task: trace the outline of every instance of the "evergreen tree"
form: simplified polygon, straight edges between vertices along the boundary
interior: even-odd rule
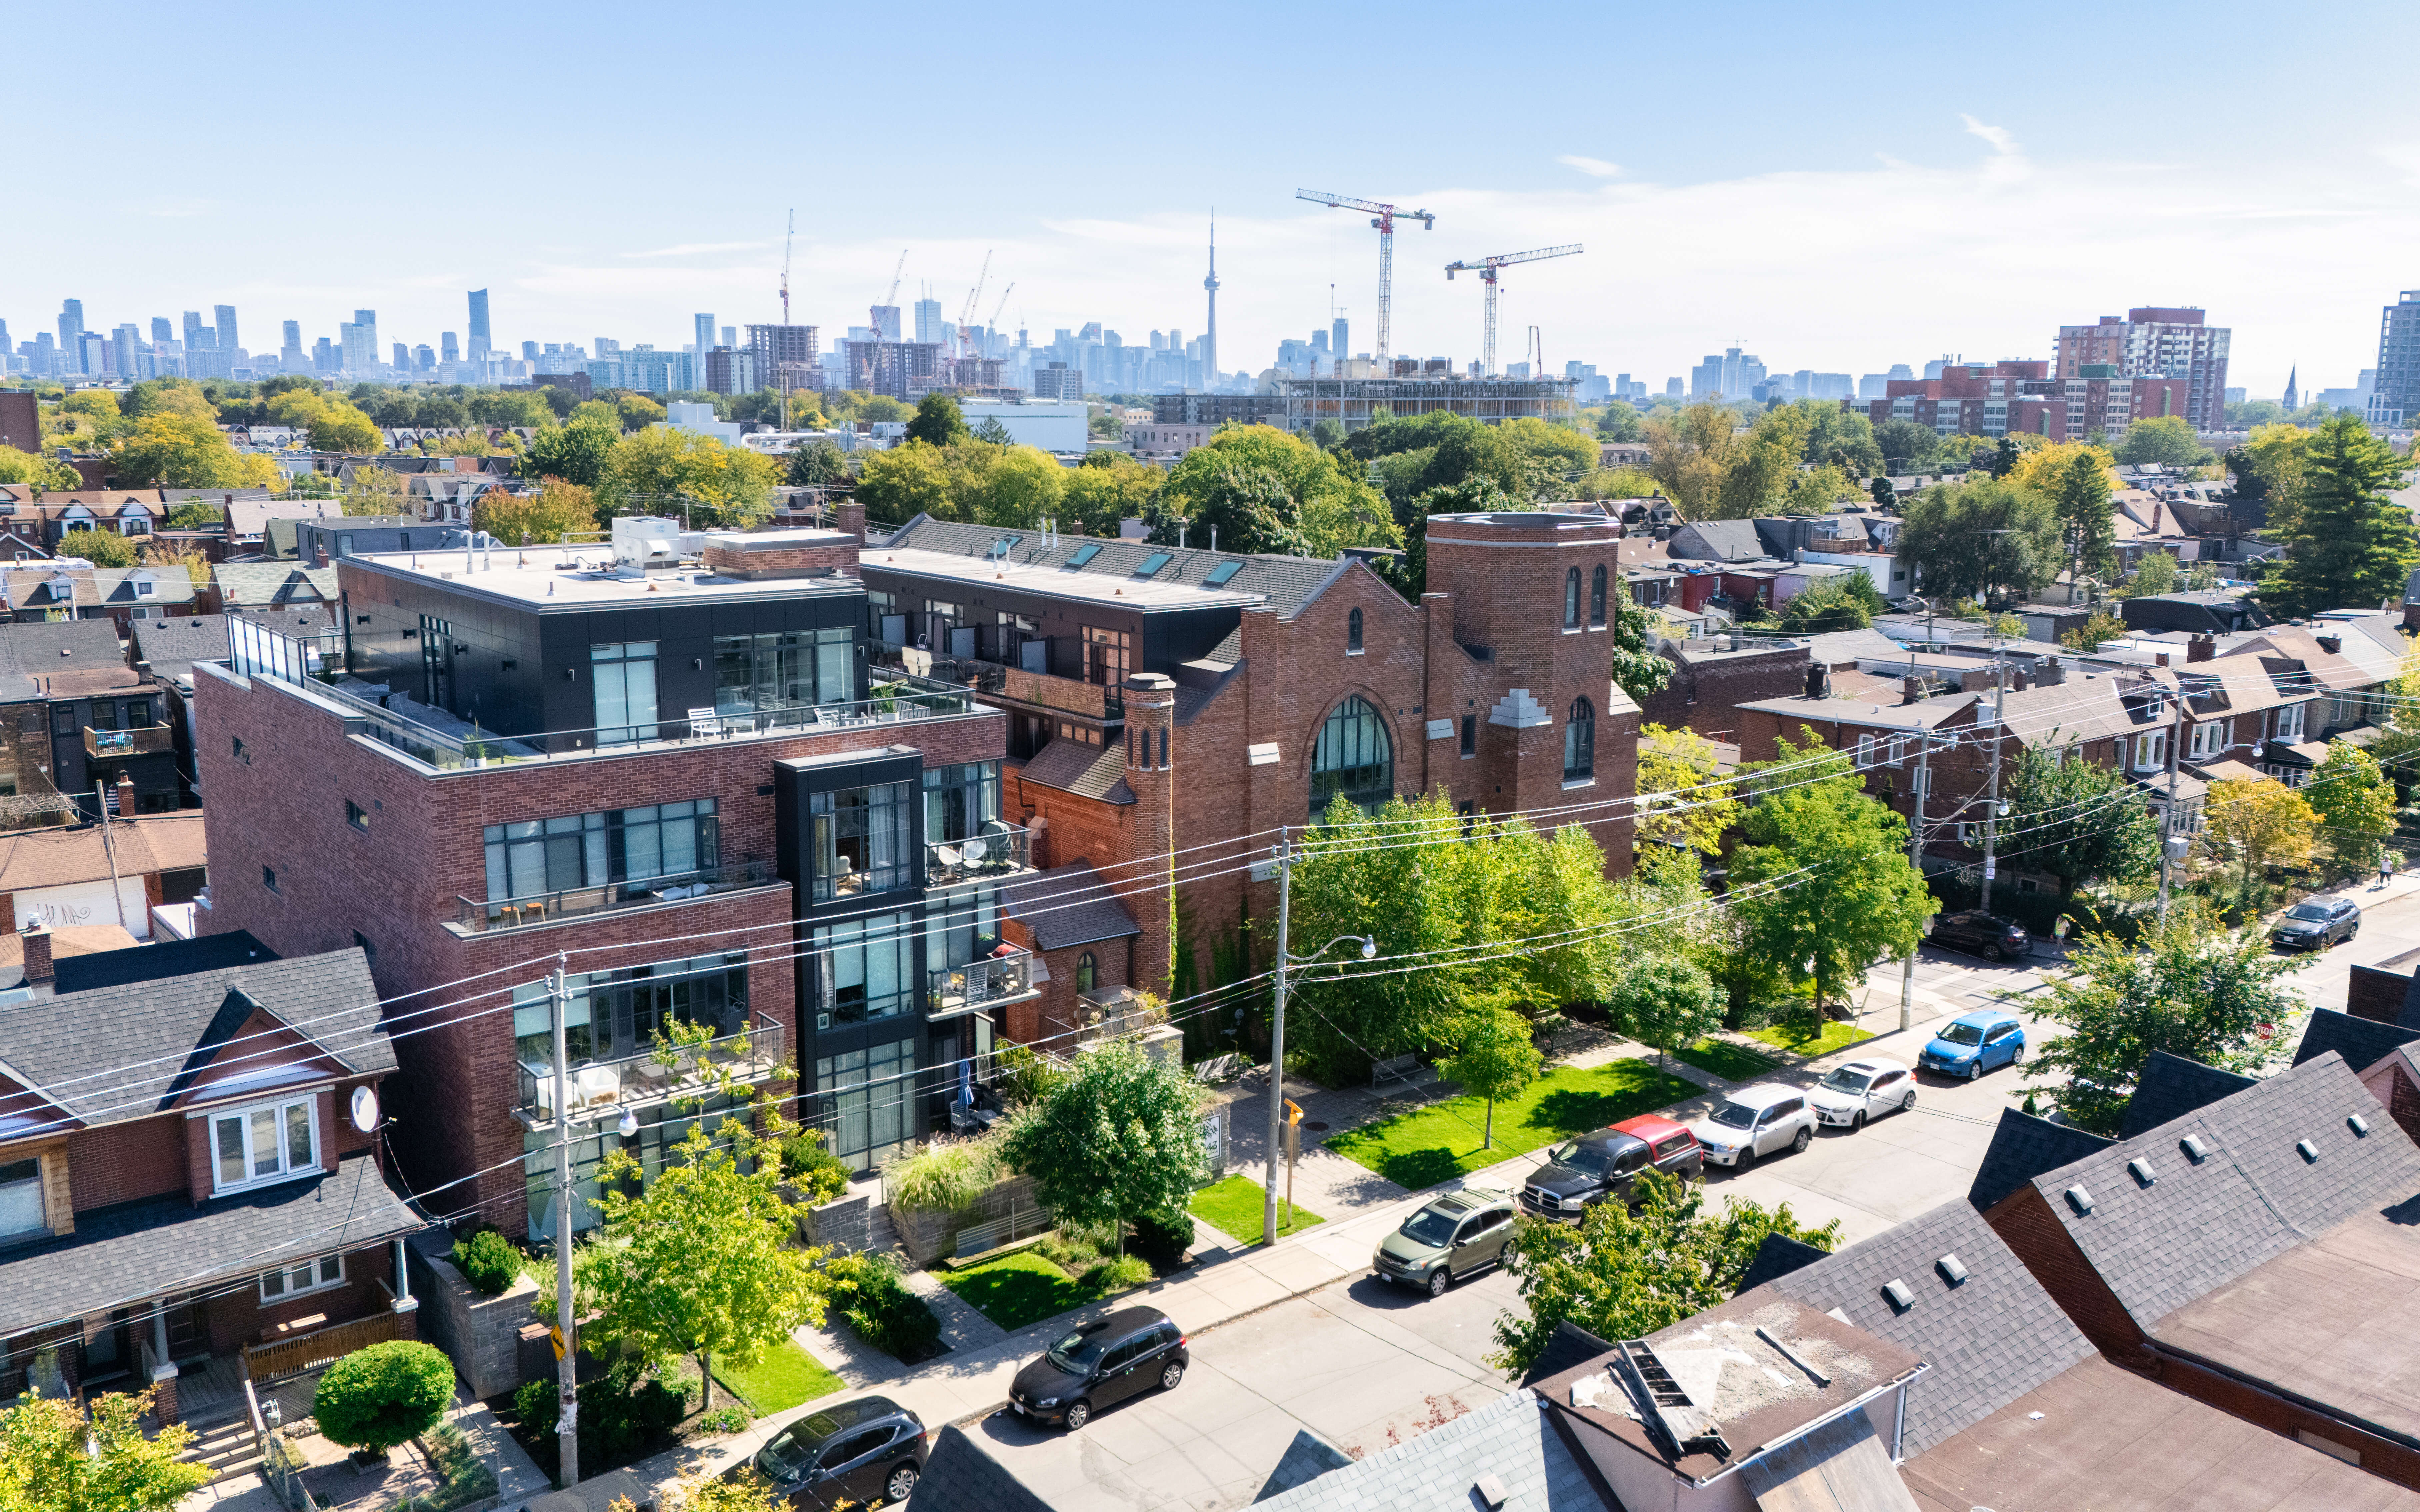
[[[2343,414],[2322,424],[2308,442],[2300,506],[2288,537],[2286,566],[2261,591],[2260,599],[2273,615],[2296,618],[2336,608],[2366,608],[2400,598],[2420,548],[2409,510],[2385,496],[2399,482],[2408,465],[2354,415]]]

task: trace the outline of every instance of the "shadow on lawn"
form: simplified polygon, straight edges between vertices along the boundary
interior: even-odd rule
[[[1009,1332],[1096,1300],[1100,1293],[1077,1282],[1047,1261],[1035,1257],[1033,1265],[998,1264],[947,1278],[944,1284],[958,1297]]]

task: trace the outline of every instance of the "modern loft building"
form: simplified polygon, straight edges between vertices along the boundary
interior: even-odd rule
[[[2092,325],[2067,325],[2059,328],[2054,377],[2066,379],[2093,377],[2088,368],[2107,368],[2106,376],[2121,378],[2163,378],[2182,380],[2186,386],[2183,407],[2177,411],[2198,430],[2223,429],[2226,379],[2231,329],[2208,326],[2202,310],[2191,307],[2137,307],[2123,316],[2104,316]]]
[[[704,1057],[751,1089],[798,1088],[803,1114],[859,1168],[946,1120],[967,1059],[989,1054],[997,1014],[1032,993],[1028,955],[1001,938],[999,893],[1028,872],[1024,830],[1000,818],[1007,716],[965,689],[870,669],[857,539],[829,531],[688,535],[670,520],[623,518],[606,548],[356,554],[339,560],[339,627],[312,638],[234,621],[230,664],[195,667],[195,738],[215,864],[203,931],[244,929],[284,954],[359,946],[400,1033],[396,1146],[415,1186],[470,1177],[466,1196],[509,1230],[551,1234],[551,1142],[557,1135],[547,972],[566,972],[582,1193],[617,1145],[653,1167],[693,1121],[723,1105],[695,1057],[658,1058],[656,1036],[675,1021],[712,1031]]]

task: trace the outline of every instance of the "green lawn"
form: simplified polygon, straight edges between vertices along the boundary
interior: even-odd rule
[[[1746,1031],[1749,1037],[1799,1056],[1812,1057],[1841,1049],[1875,1036],[1848,1023],[1825,1021],[1813,1035],[1807,1032],[1810,1026],[1804,1019],[1795,1019],[1761,1029]]]
[[[1193,1214],[1228,1236],[1249,1244],[1261,1242],[1264,1230],[1264,1184],[1247,1175],[1234,1175],[1196,1192],[1188,1204]],[[1288,1208],[1280,1195],[1280,1237],[1307,1229],[1325,1221],[1323,1217],[1296,1204],[1291,1208],[1292,1219],[1287,1221]]]
[[[938,1273],[936,1277],[954,1293],[1009,1332],[1096,1300],[1102,1294],[1073,1280],[1052,1261],[1029,1250],[1021,1250],[968,1268]]]
[[[1695,1045],[1673,1052],[1675,1058],[1726,1080],[1736,1082],[1753,1081],[1778,1069],[1778,1062],[1728,1041],[1707,1038]]]
[[[1487,1109],[1483,1100],[1466,1095],[1327,1137],[1326,1148],[1411,1190],[1420,1189],[1699,1094],[1699,1088],[1657,1071],[1648,1061],[1632,1058],[1591,1069],[1555,1067],[1517,1096],[1495,1105],[1493,1148],[1481,1148]]]
[[[794,1407],[844,1388],[845,1381],[793,1341],[784,1341],[768,1353],[756,1365],[743,1369],[717,1361],[715,1376],[726,1387],[748,1400],[758,1417]]]

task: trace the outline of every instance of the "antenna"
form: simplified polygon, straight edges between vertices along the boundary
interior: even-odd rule
[[[780,295],[783,312],[783,322],[785,327],[790,324],[789,280],[792,243],[795,230],[795,208],[788,211],[788,225],[785,231],[784,255],[780,290]]]

